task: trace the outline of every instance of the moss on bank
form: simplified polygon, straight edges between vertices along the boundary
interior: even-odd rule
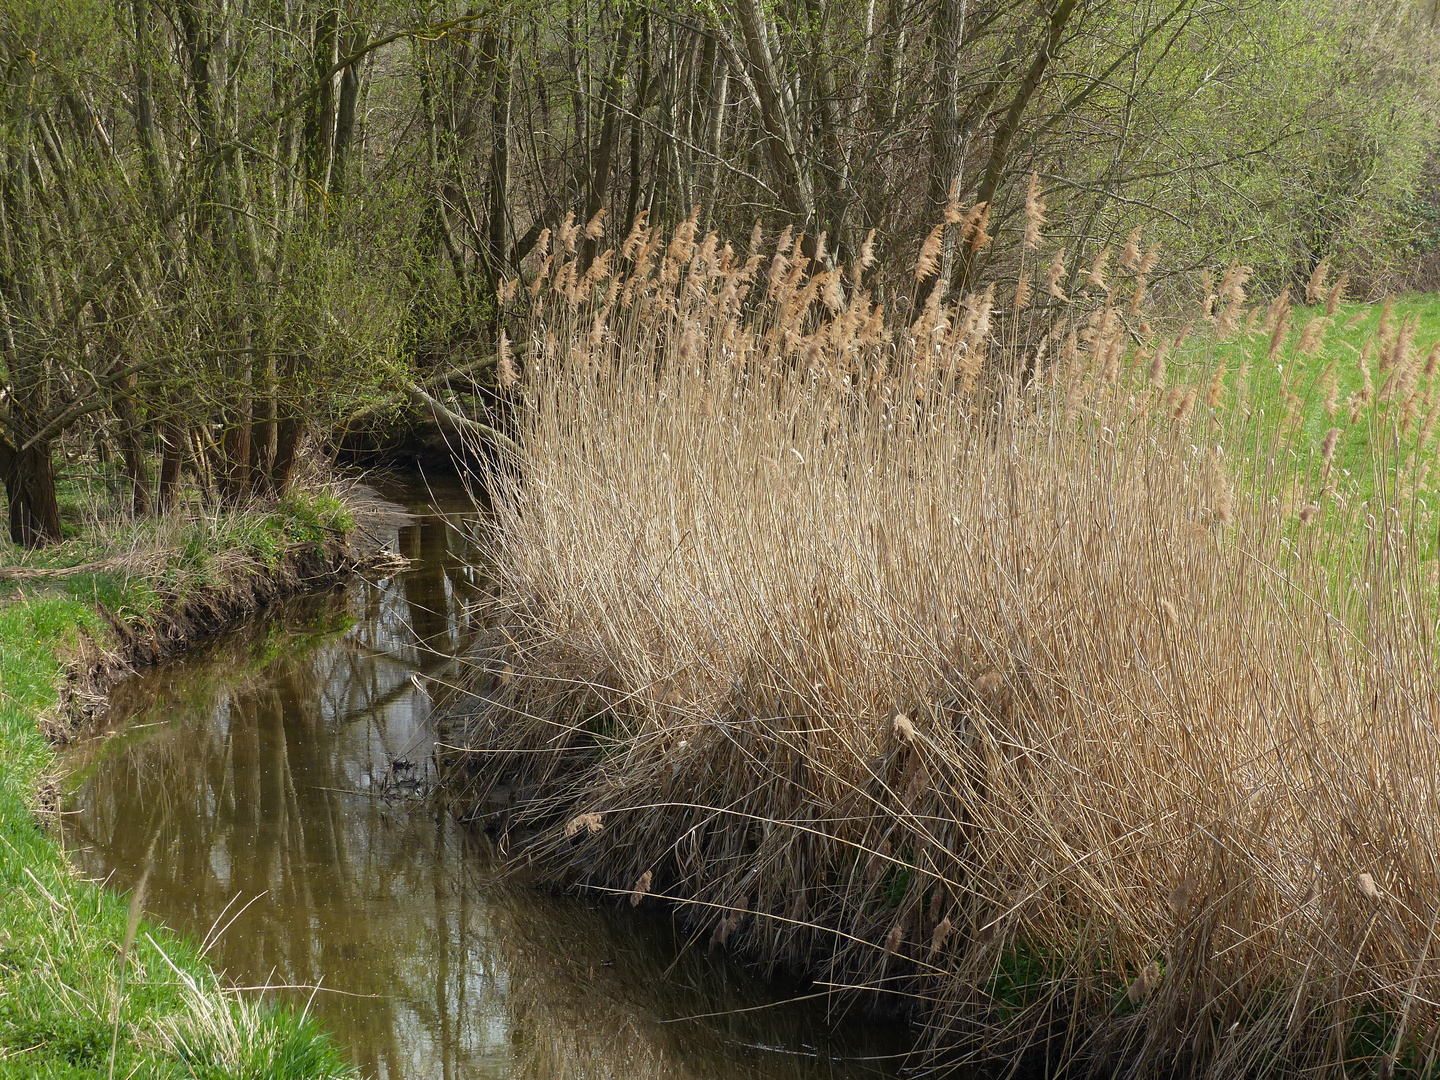
[[[77,877],[56,840],[39,827],[33,810],[46,804],[56,756],[40,725],[62,712],[79,673],[81,685],[123,668],[123,660],[152,660],[278,594],[347,568],[350,514],[338,500],[324,496],[291,499],[267,510],[187,526],[195,543],[174,547],[154,566],[7,583],[0,595],[0,1077],[332,1077],[353,1072],[314,1023],[285,1010],[270,1008],[225,992],[196,945],[141,921],[127,950],[131,903],[124,897]],[[46,562],[63,567],[67,552],[50,552]]]

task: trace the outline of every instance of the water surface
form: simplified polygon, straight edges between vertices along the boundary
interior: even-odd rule
[[[68,753],[71,787],[63,820],[64,841],[84,871],[124,889],[134,885],[153,850],[145,907],[154,918],[209,942],[216,965],[238,986],[263,987],[321,1016],[366,1075],[378,1078],[585,1077],[805,1078],[889,1076],[899,1036],[829,1022],[821,999],[798,1004],[686,937],[665,920],[497,881],[497,856],[486,836],[454,822],[438,798],[424,798],[430,780],[433,700],[476,633],[475,604],[486,586],[469,561],[467,501],[458,486],[410,484],[387,494],[409,504],[417,517],[388,538],[413,564],[399,575],[285,603],[189,657],[132,677],[114,691],[107,732]]]

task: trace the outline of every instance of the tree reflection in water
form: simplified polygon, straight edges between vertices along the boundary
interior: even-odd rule
[[[276,992],[319,1013],[368,1076],[380,1077],[594,1077],[797,1078],[872,1075],[886,1071],[888,1046],[874,1040],[843,1045],[818,1006],[772,1005],[777,996],[725,961],[683,946],[667,925],[495,882],[489,841],[456,825],[441,808],[378,794],[398,757],[428,770],[432,685],[473,639],[469,610],[485,585],[467,558],[462,493],[444,490],[394,541],[415,566],[395,579],[355,583],[342,592],[290,602],[186,660],[134,677],[113,695],[112,735],[77,746],[68,759],[74,787],[63,822],[64,839],[84,870],[126,889],[138,878],[152,832],[159,831],[146,905],[155,918],[199,936],[212,934],[215,961],[237,985],[291,987]]]

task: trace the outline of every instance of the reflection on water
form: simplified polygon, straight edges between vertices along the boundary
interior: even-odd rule
[[[431,692],[476,632],[469,613],[484,584],[467,562],[459,491],[419,494],[416,523],[400,528],[395,542],[415,567],[397,577],[291,602],[192,657],[130,679],[113,695],[115,736],[81,745],[68,759],[73,783],[63,837],[85,871],[127,888],[138,878],[152,836],[158,836],[145,905],[156,919],[214,941],[212,956],[238,986],[266,986],[321,1015],[367,1075],[381,1078],[562,1077],[806,1078],[880,1075],[893,1044],[842,1038],[828,1028],[819,1005],[776,1004],[775,994],[727,962],[686,944],[664,923],[494,882],[489,842],[417,799],[430,775]]]

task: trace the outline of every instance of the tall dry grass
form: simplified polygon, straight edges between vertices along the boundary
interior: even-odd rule
[[[930,1062],[1016,1061],[1148,1075],[1336,1075],[1430,1066],[1440,1025],[1440,888],[1434,586],[1419,553],[1415,499],[1382,460],[1374,492],[1362,500],[1337,487],[1325,447],[1305,447],[1255,403],[1237,404],[1234,373],[1174,372],[1124,307],[1144,290],[1140,253],[1121,257],[1141,287],[1096,264],[1093,313],[1047,325],[1041,347],[998,349],[994,289],[943,307],[934,296],[911,327],[887,327],[863,292],[863,265],[813,274],[791,244],[742,259],[712,237],[696,240],[693,219],[668,239],[636,228],[619,254],[628,272],[579,273],[562,232],[544,280],[529,368],[516,378],[518,446],[495,489],[493,638],[476,675],[484,701],[462,734],[477,807],[509,806],[500,818],[546,880],[677,902],[717,947],[813,974],[823,988],[917,1018]],[[1239,321],[1243,275],[1234,270],[1205,304],[1215,321]]]

